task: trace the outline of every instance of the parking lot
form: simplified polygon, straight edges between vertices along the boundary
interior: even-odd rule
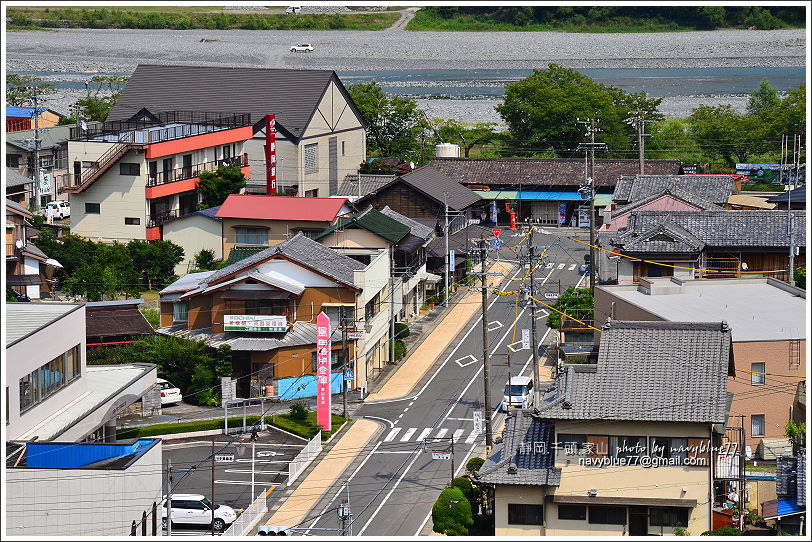
[[[252,500],[263,491],[284,485],[287,481],[288,465],[306,444],[305,440],[271,429],[259,433],[257,442],[251,443],[250,435],[215,435],[211,437],[196,437],[167,441],[163,443],[164,483],[166,485],[166,468],[170,461],[173,469],[173,494],[188,493],[205,495],[214,503],[230,506],[239,512],[248,507]],[[217,457],[213,474],[211,457],[213,444]],[[254,451],[253,464],[254,484],[252,493],[252,446]],[[187,468],[196,468],[187,474]]]

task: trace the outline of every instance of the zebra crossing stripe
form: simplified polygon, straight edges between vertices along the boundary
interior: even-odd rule
[[[558,266],[559,271],[560,270],[564,268],[566,264],[562,263],[561,262]]]
[[[437,438],[442,438],[447,434],[448,430],[449,429],[441,428],[435,436]]]
[[[434,428],[425,428],[419,435],[417,439],[418,442],[421,441],[425,440]]]
[[[472,431],[466,439],[465,442],[466,444],[470,444],[474,442],[474,441],[478,435],[478,433],[474,430],[472,430]]]
[[[464,430],[462,429],[458,429],[454,431],[453,436],[453,442],[457,442],[460,438],[464,432]]]
[[[417,430],[417,428],[409,428],[404,434],[402,438],[399,440],[402,442],[408,441],[411,437]]]
[[[571,271],[575,269],[576,268],[576,264],[571,264],[568,269],[569,270]]]
[[[385,438],[384,440],[385,442],[392,441],[402,429],[403,428],[392,428],[389,433]]]

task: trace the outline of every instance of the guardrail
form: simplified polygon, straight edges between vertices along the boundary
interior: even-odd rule
[[[319,433],[308,442],[308,443],[292,461],[288,464],[288,476],[287,485],[290,486],[318,455],[322,449],[321,434]]]
[[[257,522],[262,518],[267,511],[267,488],[263,490],[242,514],[240,514],[237,518],[223,533],[223,537],[236,536],[246,536],[255,527]]]

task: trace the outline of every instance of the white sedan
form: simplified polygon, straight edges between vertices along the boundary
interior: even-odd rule
[[[180,389],[176,387],[165,379],[157,378],[156,382],[160,390],[161,402],[161,406],[172,404],[176,404],[182,401],[183,398]]]
[[[290,51],[293,52],[312,52],[314,51],[314,47],[313,45],[308,43],[303,43],[305,44],[300,44],[292,46],[291,45]]]

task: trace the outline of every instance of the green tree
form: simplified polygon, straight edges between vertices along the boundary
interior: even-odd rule
[[[552,307],[568,315],[583,321],[593,320],[594,308],[594,302],[590,288],[575,289],[572,285],[561,295]],[[559,313],[552,311],[547,318],[547,326],[552,329],[560,329],[562,316]]]
[[[476,146],[481,146],[494,141],[496,134],[495,130],[496,124],[488,122],[480,123],[465,123],[452,119],[434,119],[434,129],[442,142],[452,142],[460,145],[466,158],[470,157],[470,151]]]
[[[471,457],[466,464],[466,470],[467,474],[472,475],[476,472],[481,468],[485,461],[482,457]]]
[[[803,289],[805,289],[806,283],[806,267],[798,267],[794,270],[793,275],[794,282],[796,287]]]
[[[166,240],[158,240],[149,242],[138,240],[133,240],[126,244],[136,269],[145,282],[149,290],[153,290],[153,285],[165,286],[175,280],[174,267],[183,260],[184,249],[178,245]]]
[[[40,78],[35,76],[23,75],[13,73],[7,74],[6,89],[6,99],[7,105],[22,107],[33,105],[33,98],[36,93],[39,106],[43,106],[46,98],[57,91],[53,84],[45,82]]]
[[[689,118],[690,133],[704,152],[710,156],[721,158],[728,167],[734,167],[736,162],[746,162],[749,157],[764,148],[764,140],[763,127],[754,116],[738,113],[729,105],[710,106],[703,105],[693,110]]]
[[[194,263],[195,269],[203,271],[208,270],[214,269],[215,263],[215,255],[213,250],[209,249],[202,249],[194,255]]]
[[[534,70],[533,74],[519,81],[506,85],[504,102],[495,108],[508,125],[516,145],[534,152],[552,152],[560,156],[569,155],[579,142],[584,140],[584,126],[577,124],[578,119],[594,118],[598,120],[598,127],[601,131],[596,135],[596,141],[607,143],[611,151],[621,151],[631,146],[631,129],[624,121],[631,111],[638,109],[649,111],[654,115],[662,99],[647,99],[644,94],[629,95],[623,90],[596,83],[588,77],[574,70],[551,63],[546,70]]]
[[[367,161],[363,162],[359,165],[359,172],[363,174],[397,175],[399,171],[397,166],[385,163],[380,160],[372,160],[371,162]]]
[[[647,131],[652,135],[645,145],[645,153],[648,158],[661,159],[678,159],[686,163],[700,162],[704,157],[701,149],[691,133],[688,122],[684,119],[675,118],[658,121],[650,124]]]
[[[50,257],[60,262],[63,267],[59,272],[62,277],[69,276],[82,265],[95,260],[97,244],[72,233],[59,240],[51,229],[43,229],[39,232],[36,244],[42,251]]]
[[[203,202],[198,205],[198,209],[206,209],[220,205],[224,202],[229,195],[239,193],[241,189],[246,186],[246,179],[240,168],[236,166],[222,166],[215,172],[206,171],[201,173],[199,177],[199,191]]]
[[[742,536],[742,531],[733,527],[729,525],[718,529],[706,531],[700,534],[702,536]]]
[[[418,107],[415,101],[405,98],[387,95],[376,82],[349,85],[348,91],[359,110],[368,123],[367,134],[369,147],[368,154],[384,157],[394,156],[409,160],[415,160],[420,150],[420,138],[427,126],[424,113]]]
[[[780,146],[780,134],[802,133],[806,126],[806,84],[801,84],[798,88],[788,91],[779,102],[764,110],[760,116],[760,121],[766,126],[777,150]]]
[[[473,525],[473,517],[470,503],[464,494],[462,490],[456,487],[451,487],[443,490],[432,508],[432,514],[433,528],[434,532],[451,536],[465,536],[469,534],[468,528]]]
[[[765,78],[760,83],[759,87],[748,95],[747,112],[752,115],[758,115],[776,105],[780,102],[776,89],[770,85],[769,81]]]

